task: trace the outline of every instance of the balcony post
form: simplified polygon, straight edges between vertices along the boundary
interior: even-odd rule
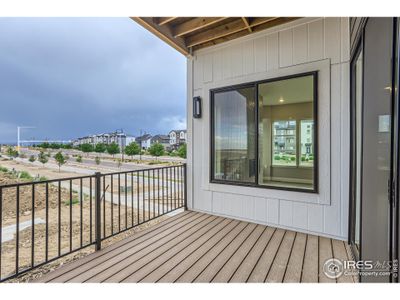
[[[184,209],[186,210],[188,209],[187,204],[187,164],[185,163],[183,164],[184,174]]]
[[[95,233],[96,251],[100,250],[101,248],[101,194],[101,173],[96,171],[95,176]]]

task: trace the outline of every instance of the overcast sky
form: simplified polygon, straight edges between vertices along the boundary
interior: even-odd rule
[[[0,18],[0,143],[16,142],[16,126],[35,126],[36,129],[23,131],[22,138],[72,139],[79,136],[112,131],[122,128],[125,132],[138,136],[140,128],[152,134],[161,133],[165,134],[171,129],[182,129],[186,127],[185,111],[186,87],[186,62],[185,57],[128,18]]]

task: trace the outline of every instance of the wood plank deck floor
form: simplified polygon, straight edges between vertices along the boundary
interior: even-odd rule
[[[66,265],[40,278],[37,282],[337,282],[354,282],[354,277],[342,276],[335,280],[330,279],[323,274],[322,269],[325,260],[333,257],[343,260],[349,259],[349,248],[345,242],[231,219],[190,211],[186,211],[141,232],[79,260]]]

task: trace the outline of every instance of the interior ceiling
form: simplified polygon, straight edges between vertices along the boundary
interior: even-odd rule
[[[218,44],[250,34],[262,30],[276,26],[298,19],[298,17],[132,17],[132,19],[153,33],[180,52],[185,55],[190,55],[192,51]]]
[[[268,106],[275,105],[284,105],[296,103],[313,102],[313,76],[311,75],[307,76],[272,82],[260,84],[258,90],[259,94],[263,99],[263,104]],[[279,101],[283,98],[283,102]]]

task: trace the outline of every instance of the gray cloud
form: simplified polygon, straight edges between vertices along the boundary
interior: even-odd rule
[[[26,134],[30,137],[56,139],[69,139],[78,136],[123,128],[127,133],[138,134],[139,128],[152,133],[165,133],[174,126],[185,127],[186,69],[185,58],[173,49],[128,18],[0,18],[0,142],[15,142],[15,125],[30,125],[38,127]]]

